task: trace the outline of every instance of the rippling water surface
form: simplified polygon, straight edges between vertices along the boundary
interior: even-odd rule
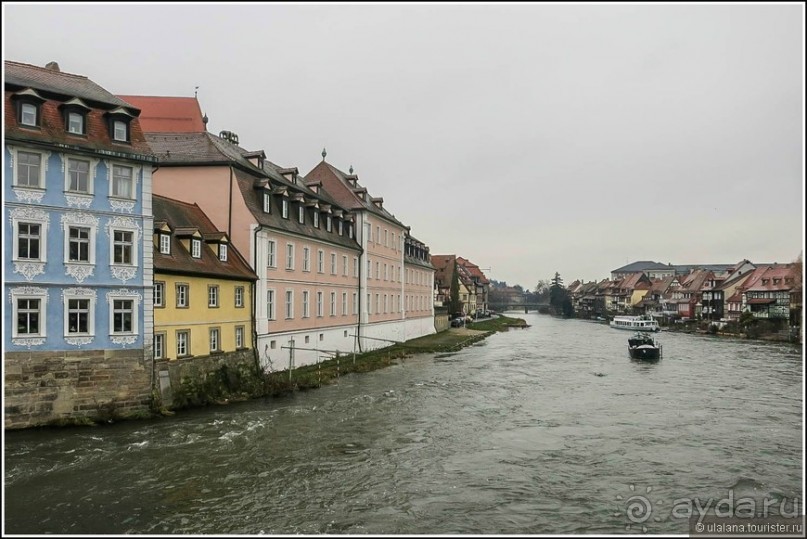
[[[7,432],[5,438],[5,529],[6,533],[359,534],[495,534],[624,533],[626,529],[656,533],[687,533],[687,522],[670,514],[674,501],[742,497],[791,499],[802,496],[802,347],[661,332],[665,356],[657,363],[637,363],[626,356],[627,333],[594,323],[523,313],[531,327],[493,336],[456,354],[414,356],[400,365],[365,374],[345,376],[335,385],[286,397],[182,412],[168,419],[120,423],[108,427]],[[639,494],[647,501],[645,514],[628,518],[626,505]]]

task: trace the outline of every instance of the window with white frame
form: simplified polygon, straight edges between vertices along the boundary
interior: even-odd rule
[[[153,307],[165,307],[165,282],[158,281],[154,283],[153,292]]]
[[[194,258],[201,258],[201,240],[194,238],[191,241],[191,256]]]
[[[294,253],[295,247],[293,243],[287,243],[286,264],[286,270],[294,270]]]
[[[353,307],[352,311],[353,315],[358,314],[358,300],[357,293],[354,292],[352,295],[352,303]]]
[[[330,316],[335,316],[336,314],[336,293],[331,291],[330,296]]]
[[[359,261],[358,257],[354,257],[353,260],[353,275],[354,277],[358,277],[359,265]]]
[[[375,243],[380,245],[381,241],[380,225],[379,227],[377,224],[376,228]]]
[[[324,251],[322,250],[318,250],[318,273],[323,273],[324,271]]]
[[[220,261],[226,262],[228,257],[227,248],[228,248],[227,244],[219,244],[219,248],[218,252]]]
[[[23,260],[40,260],[42,252],[41,248],[43,239],[43,225],[39,223],[20,222],[16,224],[16,259]]]
[[[129,126],[128,126],[127,122],[119,120],[114,120],[112,125],[113,129],[113,140],[121,142],[126,142],[129,140],[128,131]]]
[[[20,124],[28,126],[39,126],[38,116],[39,108],[37,105],[29,103],[22,103],[20,107]]]
[[[300,204],[298,208],[298,221],[301,225],[305,223],[305,208],[303,204]]]
[[[272,268],[276,267],[276,242],[273,240],[268,240],[267,245],[267,266]]]
[[[282,216],[284,219],[288,219],[289,215],[289,203],[288,199],[284,198],[283,198],[281,203],[282,205]]]
[[[384,246],[387,247],[388,245],[388,230],[386,229],[384,229]]]
[[[327,232],[331,232],[332,230],[332,219],[331,215],[326,215],[326,230]]]
[[[387,294],[383,294],[383,312],[386,313],[388,312],[387,298]]]
[[[209,328],[209,338],[210,352],[215,352],[220,351],[220,328]]]
[[[234,289],[234,303],[236,308],[244,308],[244,286],[236,286]]]
[[[267,318],[270,320],[275,320],[276,316],[275,315],[275,290],[271,289],[267,291]]]
[[[347,228],[348,226],[348,234],[349,238],[353,239],[354,234],[353,230],[353,226],[352,223],[348,223]]]
[[[110,194],[113,197],[131,199],[135,198],[134,195],[134,183],[133,168],[131,167],[113,164],[112,167],[112,182]]]
[[[336,275],[337,273],[337,260],[336,255],[335,253],[331,253],[330,258],[331,256],[331,275]]]
[[[165,359],[165,333],[155,333],[153,339],[153,347],[154,359]]]
[[[306,246],[303,249],[303,271],[307,272],[310,271],[310,248]]]
[[[16,159],[14,162],[16,166],[15,185],[20,187],[39,188],[43,187],[42,176],[42,154],[24,151],[16,151]]]
[[[377,260],[375,263],[375,279],[378,280],[380,279],[380,264]]]
[[[67,158],[67,191],[77,193],[88,194],[92,193],[92,184],[90,177],[91,163],[87,160],[71,158]]]
[[[271,195],[268,193],[263,193],[263,212],[266,213],[271,213]]]
[[[178,283],[175,285],[176,295],[176,308],[189,308],[189,285],[184,283]]]
[[[132,231],[118,230],[113,230],[113,264],[128,265],[134,265],[134,234]]]
[[[47,302],[47,292],[45,288],[27,289],[12,289],[13,320],[15,321],[13,328],[12,337],[22,339],[35,337],[46,338]]]
[[[86,336],[94,334],[94,319],[93,298],[88,296],[82,297],[64,294],[65,310],[65,336]]]
[[[77,112],[68,112],[67,117],[67,129],[70,134],[76,134],[81,135],[85,134],[85,115]]]
[[[303,313],[303,318],[308,318],[310,315],[309,295],[309,291],[306,290],[302,292],[303,296],[302,295]]]
[[[316,208],[314,208],[313,213],[313,224],[315,228],[319,228],[319,213]]]
[[[208,285],[208,308],[217,308],[219,305],[219,285]]]
[[[293,306],[293,290],[286,290],[285,295],[285,315],[286,319],[293,319],[294,315]]]
[[[375,312],[379,314],[381,313],[381,305],[380,294],[376,292],[375,297]]]
[[[244,326],[235,326],[235,348],[238,349],[244,348],[244,333],[245,329]]]
[[[129,298],[111,299],[112,305],[111,313],[112,317],[111,327],[113,335],[120,334],[132,334],[136,332],[136,318],[137,314],[135,306],[135,299]]]
[[[178,358],[183,357],[190,355],[189,351],[190,337],[190,330],[181,330],[176,332],[176,354]]]
[[[317,293],[317,315],[318,317],[322,317],[324,312],[323,299],[323,294],[320,290]]]
[[[342,292],[342,314],[343,316],[347,315],[347,294],[346,292]]]
[[[342,256],[343,276],[348,276],[348,257],[345,255]]]
[[[369,293],[366,294],[367,306],[368,314],[372,314],[372,311],[371,294]]]
[[[338,233],[341,237],[343,234],[343,222],[342,220],[338,220]]]
[[[385,262],[383,265],[383,280],[388,280],[387,265]]]
[[[70,262],[92,262],[92,256],[91,227],[69,226],[67,231],[68,239],[67,260]]]
[[[165,233],[160,233],[159,235],[160,253],[165,254],[170,254],[170,235]]]

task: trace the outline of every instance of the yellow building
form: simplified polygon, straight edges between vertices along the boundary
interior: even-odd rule
[[[219,231],[197,205],[153,195],[154,230],[154,359],[174,359],[204,356],[252,349],[253,331],[252,305],[255,282],[258,278],[246,261],[230,243],[226,234]]]

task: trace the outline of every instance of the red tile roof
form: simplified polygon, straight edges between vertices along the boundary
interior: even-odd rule
[[[199,258],[193,258],[188,250],[183,246],[176,233],[171,235],[171,254],[162,254],[157,244],[154,249],[154,267],[156,274],[162,271],[170,273],[204,275],[216,278],[255,281],[259,278],[235,247],[229,242],[227,261],[222,261],[204,245]],[[199,206],[153,194],[153,211],[155,222],[160,221],[167,222],[172,230],[196,227],[205,239],[226,239],[226,235],[218,230]]]
[[[120,95],[119,98],[141,109],[140,119],[141,127],[145,133],[182,133],[205,132],[206,127],[198,101],[195,97],[173,97]]]

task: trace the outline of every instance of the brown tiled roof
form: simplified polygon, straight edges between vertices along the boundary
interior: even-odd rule
[[[351,210],[364,209],[384,218],[404,228],[408,228],[384,208],[380,208],[371,201],[371,197],[367,196],[368,200],[364,201],[355,193],[355,189],[367,191],[365,187],[358,186],[353,189],[347,179],[347,177],[356,178],[356,175],[348,175],[323,160],[305,176],[305,183],[310,184],[321,182],[323,186],[340,205]]]
[[[206,132],[206,126],[202,118],[202,113],[198,101],[195,97],[136,96],[132,95],[120,95],[119,98],[133,105],[141,110],[140,119],[142,129],[146,133],[179,133]]]
[[[6,61],[4,105],[5,109],[5,137],[11,140],[38,142],[43,144],[79,148],[92,152],[103,152],[107,155],[118,154],[126,158],[153,162],[152,152],[142,132],[137,116],[139,110],[117,98],[85,77],[13,62]],[[34,128],[20,125],[17,120],[16,110],[12,96],[22,89],[31,87],[38,91],[45,100],[40,107],[40,125]],[[90,107],[86,114],[86,135],[76,135],[68,133],[60,106],[77,96]],[[126,107],[133,116],[130,123],[130,142],[112,141],[106,114],[119,107]]]
[[[435,280],[441,287],[449,287],[453,276],[455,255],[431,255],[431,264],[436,269],[435,276]]]
[[[795,281],[785,284],[785,278],[793,277],[793,271],[791,265],[777,265],[765,268],[765,271],[758,275],[756,279],[746,287],[746,291],[786,291],[791,289],[795,286]],[[778,283],[774,284],[774,279],[779,279]]]
[[[217,136],[207,132],[201,133],[147,133],[146,137],[161,165],[167,166],[198,165],[235,165],[245,170],[253,172],[259,176],[264,176],[263,171],[250,162],[244,155],[247,151]]]
[[[245,204],[258,224],[271,228],[321,240],[327,242],[340,245],[353,250],[360,250],[360,246],[355,239],[350,239],[346,229],[340,237],[336,226],[332,226],[332,232],[327,232],[323,219],[320,220],[320,228],[315,228],[308,218],[304,224],[298,223],[296,212],[290,212],[288,220],[282,217],[276,199],[279,197],[273,195],[273,207],[271,213],[264,213],[263,208],[263,196],[264,190],[256,187],[256,177],[243,171],[236,169],[234,176]],[[270,181],[277,183],[281,181],[290,186],[290,182],[284,179],[278,179],[273,177]],[[318,197],[312,191],[309,196]],[[301,188],[307,190],[304,186],[293,186]]]
[[[229,243],[227,261],[221,261],[207,246],[203,245],[200,258],[193,258],[190,253],[182,244],[176,233],[171,235],[171,254],[162,254],[156,245],[154,249],[154,265],[155,273],[163,272],[183,274],[204,275],[217,278],[256,281],[258,277],[233,245]],[[156,219],[168,222],[173,229],[197,228],[206,237],[223,238],[227,236],[218,230],[199,206],[153,194],[153,213]]]
[[[135,115],[139,111],[137,107],[117,97],[85,76],[62,72],[38,66],[5,60],[5,84],[23,88],[33,88],[67,97],[78,97],[85,100],[90,100],[102,104],[110,105],[109,109],[120,106],[129,108]]]

